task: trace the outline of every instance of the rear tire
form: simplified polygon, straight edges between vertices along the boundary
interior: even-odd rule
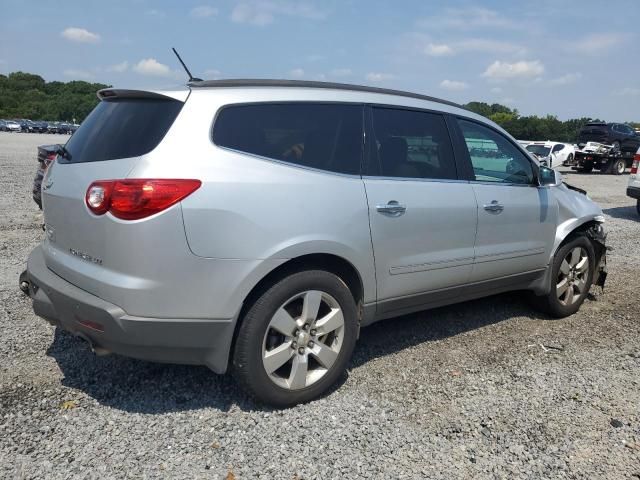
[[[625,173],[626,167],[626,163],[624,159],[616,159],[618,160],[614,160],[610,168],[611,173],[615,175],[621,175]]]
[[[569,154],[565,162],[563,163],[566,165],[571,165],[573,162],[573,158],[574,158],[573,154]]]
[[[236,341],[233,358],[233,371],[239,383],[257,400],[276,407],[288,407],[315,399],[328,390],[345,371],[356,342],[358,326],[358,315],[355,301],[348,287],[337,275],[321,270],[310,270],[293,274],[275,283],[260,295],[243,317]]]
[[[578,235],[559,248],[554,257],[551,268],[551,287],[548,294],[533,297],[534,306],[556,318],[564,318],[577,312],[584,301],[592,284],[595,265],[595,254],[593,246],[588,238],[583,235]]]
[[[637,199],[636,209],[639,216],[640,214],[640,199],[638,201]]]

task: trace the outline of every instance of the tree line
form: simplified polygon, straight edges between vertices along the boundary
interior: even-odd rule
[[[518,111],[497,103],[491,104],[476,101],[462,105],[467,109],[490,119],[502,127],[517,139],[526,140],[549,140],[572,143],[577,141],[579,131],[588,121],[597,121],[601,119],[585,117],[562,121],[552,115],[542,117],[534,116],[521,116]],[[640,122],[625,122],[635,128],[640,128]]]
[[[79,123],[88,115],[98,102],[96,91],[110,86],[105,84],[80,81],[62,82],[58,81],[46,82],[41,76],[23,72],[14,72],[7,75],[0,74],[0,118],[27,118],[35,120],[65,121]],[[581,127],[590,120],[598,120],[586,117],[562,121],[551,115],[542,117],[534,116],[521,116],[517,110],[497,103],[491,104],[473,101],[462,106],[467,109],[493,120],[517,139],[530,140],[552,140],[566,142],[575,142]],[[627,122],[635,128],[640,127],[640,122]]]
[[[0,75],[0,118],[7,119],[20,119],[25,118],[35,120],[63,121],[80,123],[98,103],[96,92],[101,89],[109,87],[109,85],[79,81],[62,82],[58,81],[47,82],[39,75],[21,72],[14,72],[7,75]]]

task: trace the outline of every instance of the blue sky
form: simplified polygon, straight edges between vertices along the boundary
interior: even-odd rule
[[[637,35],[640,0],[524,0],[450,1],[266,0],[185,1],[115,0],[99,2],[90,0],[38,1],[0,0],[0,73],[21,70],[40,74],[47,80],[85,79],[125,87],[162,87],[184,82],[185,77],[169,48],[175,45],[194,74],[205,78],[294,78],[333,81],[397,88],[433,95],[459,102],[474,100],[502,103],[518,109],[522,114],[553,114],[562,119],[584,116],[599,117],[609,121],[640,120],[640,40]]]

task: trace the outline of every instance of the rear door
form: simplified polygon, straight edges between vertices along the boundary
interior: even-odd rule
[[[67,142],[65,155],[59,155],[54,163],[48,169],[42,185],[42,195],[46,236],[44,246],[45,260],[49,268],[72,283],[82,283],[84,288],[98,295],[99,286],[90,268],[100,265],[111,268],[116,267],[112,261],[115,257],[122,258],[118,253],[123,247],[117,233],[118,227],[121,223],[114,219],[108,221],[92,214],[85,205],[85,194],[90,184],[96,180],[119,179],[126,178],[141,157],[151,151],[158,145],[173,123],[183,104],[182,100],[145,92],[125,92],[121,95],[109,90],[106,96],[84,121],[81,126]]]
[[[545,268],[551,255],[551,249],[554,243],[558,213],[556,203],[548,189],[537,186],[531,161],[512,141],[500,132],[478,122],[459,118],[457,122],[466,148],[467,160],[472,168],[471,183],[478,205],[478,225],[475,246],[475,261],[471,278],[474,282],[536,272]]]
[[[458,179],[451,141],[444,117],[440,113],[374,106],[369,109],[367,141],[367,159],[364,178],[367,195],[377,278],[379,313],[402,310],[423,304],[427,298],[424,293],[464,284],[469,280],[472,267],[477,218],[477,208],[473,190],[469,183]]]

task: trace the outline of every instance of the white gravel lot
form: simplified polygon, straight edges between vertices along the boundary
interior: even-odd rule
[[[551,320],[528,307],[517,294],[507,294],[385,321],[364,329],[349,370],[338,388],[320,400],[284,411],[266,409],[247,399],[230,376],[217,376],[204,368],[154,364],[116,356],[94,357],[80,341],[50,326],[33,314],[29,300],[17,289],[17,279],[29,252],[41,239],[41,215],[30,197],[37,145],[62,141],[61,135],[0,134],[0,478],[285,478],[419,478],[452,479],[547,478],[640,479],[640,329],[638,307],[640,221],[632,200],[625,196],[627,176],[566,174],[568,182],[584,188],[604,208],[609,232],[609,279],[604,295],[597,288],[578,314],[564,320]]]

